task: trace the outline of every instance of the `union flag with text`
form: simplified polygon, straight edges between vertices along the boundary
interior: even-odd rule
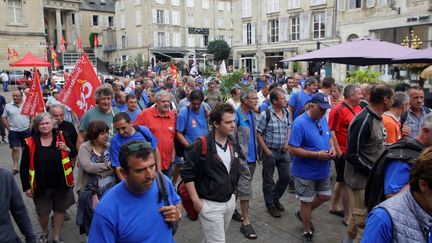
[[[34,79],[32,80],[31,85],[29,91],[26,96],[26,97],[21,113],[23,115],[35,116],[36,114],[41,113],[45,111],[45,105],[40,85],[40,80],[38,72],[35,66],[34,71]]]
[[[65,85],[60,92],[57,100],[71,108],[74,113],[79,117],[80,117],[88,110],[95,106],[95,101],[94,99],[96,88],[100,86],[101,84],[89,59],[85,52],[83,52],[80,58],[77,62],[75,68],[69,76],[68,80],[65,80]]]

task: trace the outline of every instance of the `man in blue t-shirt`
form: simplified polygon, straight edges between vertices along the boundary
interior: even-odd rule
[[[94,214],[88,240],[90,242],[174,242],[172,231],[172,225],[178,223],[181,218],[181,213],[182,207],[180,198],[171,182],[166,176],[162,175],[158,178],[155,157],[152,147],[149,143],[138,141],[130,141],[122,146],[119,153],[120,163],[121,167],[120,171],[125,179],[107,192],[98,204]],[[160,192],[163,192],[162,186],[164,185],[166,192],[159,201]]]
[[[293,120],[297,118],[300,114],[300,112],[304,106],[306,104],[309,102],[313,95],[317,90],[318,86],[318,81],[313,77],[308,77],[305,83],[305,88],[300,90],[300,91],[293,93],[290,98],[289,103],[288,109],[292,115]]]
[[[148,128],[144,126],[140,126],[134,127],[130,117],[126,112],[122,112],[113,117],[113,127],[117,130],[117,134],[113,136],[110,145],[110,157],[112,166],[115,170],[116,175],[119,180],[125,179],[121,171],[121,166],[119,160],[119,151],[121,146],[127,142],[135,140],[142,141],[150,143],[153,151],[154,151],[156,163],[158,170],[160,170],[160,160],[161,158],[160,153],[157,147],[157,140]]]
[[[331,134],[326,119],[322,117],[326,114],[327,109],[331,108],[328,98],[323,93],[316,93],[310,101],[310,107],[308,111],[298,117],[292,124],[291,135],[288,142],[289,146],[289,150],[293,158],[292,173],[295,179],[295,185],[296,197],[300,199],[301,203],[300,210],[297,211],[295,215],[303,224],[304,228],[304,232],[303,236],[304,242],[312,242],[313,238],[313,226],[311,220],[312,211],[326,201],[330,200],[331,195],[330,180],[330,160],[336,156],[336,152],[331,138]]]

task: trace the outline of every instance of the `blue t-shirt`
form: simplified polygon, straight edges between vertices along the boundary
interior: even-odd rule
[[[385,169],[384,178],[384,194],[394,194],[398,193],[401,189],[409,183],[409,178],[411,166],[409,163],[404,162],[400,160],[395,160],[388,162]]]
[[[236,109],[235,123],[239,126],[249,127],[249,137],[248,148],[247,161],[248,163],[252,163],[256,162],[257,158],[256,157],[256,142],[255,138],[256,138],[254,129],[255,125],[254,119],[253,115],[251,111],[246,113],[247,117],[247,121],[239,118],[243,116],[242,113],[241,108]]]
[[[258,79],[257,86],[257,91],[260,91],[264,85],[264,81],[260,79]]]
[[[203,104],[200,108],[198,113],[194,112],[189,106],[183,107],[180,111],[176,121],[176,130],[184,134],[184,136],[187,142],[190,143],[201,136],[205,135],[208,131],[208,126],[206,114]]]
[[[321,118],[317,124],[306,112],[299,116],[293,123],[291,129],[291,133],[288,144],[294,147],[299,147],[309,151],[313,151],[330,150],[330,144],[331,134],[325,117]],[[294,176],[311,180],[319,180],[328,178],[330,175],[330,164],[329,160],[325,161],[309,158],[298,158],[292,155],[292,172]]]
[[[146,242],[174,242],[171,227],[165,220],[162,213],[158,211],[164,206],[164,201],[158,202],[159,189],[155,178],[151,187],[146,192],[139,194],[131,192],[127,187],[125,181],[121,182],[106,193],[97,206],[94,215],[89,235],[88,242],[135,242],[139,243]],[[170,205],[176,205],[182,202],[175,190],[170,180],[165,176],[165,181]]]
[[[147,141],[145,137],[144,138],[140,131],[135,131],[135,132],[132,136],[128,137],[123,137],[118,133],[112,137],[111,143],[110,146],[110,155],[112,166],[113,167],[118,167],[120,166],[119,157],[119,153],[121,146],[129,141],[136,140],[144,141],[146,142],[150,142],[152,147],[152,151],[156,150],[157,144],[157,140],[156,138],[147,127],[143,126],[139,126],[140,130],[152,141]]]
[[[393,238],[392,231],[393,231],[392,224],[390,216],[385,209],[381,208],[375,208],[369,215],[367,219],[364,234],[363,232],[361,243],[373,243],[377,242],[381,243],[392,242]]]
[[[130,112],[129,110],[124,111],[130,116],[132,122],[136,122],[135,121],[140,112],[137,108],[134,112]]]
[[[141,96],[142,97],[137,97],[137,101],[138,107],[136,107],[140,110],[146,109],[149,102],[149,99],[146,91],[144,90],[143,89]]]
[[[114,106],[116,108],[121,112],[125,112],[127,110],[127,106],[126,103],[120,106],[116,103]]]
[[[312,92],[309,96],[304,90],[300,90],[300,91],[293,93],[290,98],[289,102],[289,106],[293,107],[294,108],[292,118],[293,116],[293,120],[297,118],[302,107],[309,101],[310,101],[313,95]]]
[[[261,106],[259,108],[259,113],[261,113],[269,108],[269,107],[268,103],[264,101],[265,102],[262,102]]]

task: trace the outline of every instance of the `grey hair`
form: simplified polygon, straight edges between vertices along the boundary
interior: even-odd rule
[[[243,102],[248,98],[250,94],[255,93],[256,93],[256,90],[254,89],[248,88],[250,89],[244,89],[241,91],[240,100],[242,102]]]
[[[358,85],[352,84],[348,84],[343,90],[343,94],[344,98],[348,98],[353,94],[354,94],[356,89],[359,88],[361,89],[362,88]]]
[[[64,110],[62,109],[64,109],[64,105],[62,104],[53,104],[49,106],[49,111],[52,116],[52,109],[57,108]]]
[[[42,113],[40,113],[33,118],[33,122],[32,127],[33,130],[39,132],[39,128],[38,128],[40,124],[43,119],[43,118],[47,117],[51,120],[53,124],[53,128],[57,129],[56,128],[58,127],[56,123],[56,121],[50,113],[46,112]]]
[[[114,93],[112,89],[110,87],[104,86],[102,86],[98,88],[95,93],[95,99],[96,105],[101,97],[102,96],[110,96],[112,98],[114,97]]]
[[[426,116],[422,124],[421,123],[421,128],[425,128],[432,129],[432,113],[430,113],[427,115]]]
[[[394,103],[393,103],[392,107],[400,108],[401,107],[405,104],[409,103],[410,99],[408,94],[404,92],[399,91],[395,93],[394,99]]]
[[[162,90],[158,91],[155,95],[155,100],[156,102],[160,101],[161,97],[166,96],[170,97],[171,99],[171,94],[165,90]]]

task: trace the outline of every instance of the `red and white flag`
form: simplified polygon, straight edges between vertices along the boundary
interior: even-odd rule
[[[29,91],[26,96],[26,97],[21,113],[23,115],[35,116],[36,114],[41,113],[45,111],[45,105],[40,85],[40,80],[38,72],[35,66],[34,71],[34,78],[31,83],[31,85]]]
[[[94,48],[97,48],[99,45],[99,39],[98,34],[95,34],[94,37]]]
[[[66,48],[65,46],[66,42],[63,36],[61,38],[60,46],[60,50],[61,52],[65,52]]]
[[[7,60],[9,61],[12,56],[12,52],[11,52],[10,48],[8,48],[7,53]]]
[[[70,75],[68,80],[65,80],[65,85],[59,93],[58,100],[67,106],[71,108],[73,112],[77,114],[78,117],[80,117],[88,110],[95,106],[94,94],[95,95],[96,88],[100,86],[101,84],[88,57],[84,51],[80,58],[77,62],[75,68]]]
[[[76,43],[76,47],[78,51],[82,51],[82,42],[80,37],[78,36]]]

